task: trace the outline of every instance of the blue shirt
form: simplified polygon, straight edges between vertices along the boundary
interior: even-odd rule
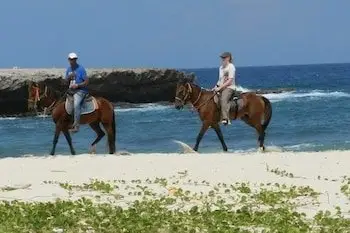
[[[70,66],[69,66],[66,71],[66,77],[64,78],[68,79],[68,75],[72,72],[76,73],[75,74],[75,83],[78,84],[82,83],[86,80],[87,76],[87,75],[86,71],[84,67],[78,64],[77,65],[73,70]],[[85,87],[80,87],[77,89],[87,93],[88,91],[89,90]]]

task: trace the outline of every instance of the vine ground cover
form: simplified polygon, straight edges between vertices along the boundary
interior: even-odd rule
[[[0,232],[10,233],[21,232],[65,232],[69,233],[84,232],[92,233],[103,232],[162,233],[179,232],[183,233],[210,232],[299,232],[350,232],[350,220],[343,216],[342,210],[337,207],[333,213],[326,211],[321,211],[311,218],[299,211],[299,207],[304,207],[317,205],[320,193],[308,186],[291,186],[277,183],[257,184],[238,182],[230,184],[224,183],[212,184],[204,180],[200,181],[188,179],[188,171],[182,171],[175,176],[167,178],[159,178],[140,180],[123,180],[105,181],[93,179],[86,183],[80,184],[62,183],[54,181],[44,181],[43,185],[57,185],[68,192],[71,197],[77,193],[89,193],[89,196],[83,196],[76,200],[66,200],[58,199],[53,202],[41,202],[1,201],[0,206]],[[349,178],[343,177],[343,184],[338,190],[350,198]],[[296,177],[290,173],[275,169],[270,171],[280,176]],[[10,192],[14,190],[10,188],[1,190],[5,192]]]

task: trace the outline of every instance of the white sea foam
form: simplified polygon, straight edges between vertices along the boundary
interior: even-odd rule
[[[301,99],[306,100],[304,99],[311,100],[317,100],[327,98],[350,98],[350,93],[348,93],[337,91],[330,92],[319,90],[313,90],[313,91],[301,93],[302,92],[287,92],[276,94],[272,93],[270,94],[266,94],[262,95],[268,98],[271,102],[288,101],[297,101]]]
[[[284,146],[285,149],[292,150],[292,151],[299,150],[314,148],[317,146],[322,146],[318,144],[306,143],[302,143],[300,144],[292,145],[288,146]]]
[[[248,92],[253,91],[247,88],[245,88],[241,86],[237,85],[236,88],[237,91],[246,92]]]
[[[164,105],[152,103],[148,103],[150,104],[143,104],[136,107],[128,108],[119,108],[118,106],[115,108],[115,112],[119,113],[122,112],[131,112],[129,111],[138,112],[157,111],[162,111],[166,109],[169,109],[173,107],[172,105]]]
[[[19,118],[16,117],[0,117],[0,120],[15,120]]]

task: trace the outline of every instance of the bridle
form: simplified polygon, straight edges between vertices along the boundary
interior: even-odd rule
[[[43,94],[41,96],[40,93],[40,87],[38,86],[32,87],[34,90],[34,100],[29,99],[28,102],[33,102],[34,109],[37,109],[37,104],[41,99],[49,97],[48,96],[48,88],[45,84],[45,89]],[[51,111],[57,102],[58,101],[54,99],[52,103],[47,107],[44,107],[44,112],[48,111],[47,110]]]
[[[196,105],[200,99],[202,94],[202,88],[200,88],[200,92],[197,98],[192,104],[194,108],[198,111],[199,109],[205,105],[213,98],[218,94],[215,91],[214,94],[212,96],[198,106],[196,106]],[[180,98],[176,96],[175,99],[176,99],[182,103],[184,106],[188,100],[188,97],[193,93],[191,85],[188,83],[187,82],[188,87],[188,91],[183,99]]]
[[[191,87],[190,83],[185,84],[188,86],[187,90],[188,90],[182,100],[181,98],[180,98],[176,96],[175,99],[181,102],[182,105],[185,105],[191,95],[192,95],[193,91],[192,87]],[[196,100],[191,104],[196,108],[195,104],[196,105],[197,104],[201,97],[202,93],[202,87],[201,89]],[[197,109],[199,109],[198,107]]]

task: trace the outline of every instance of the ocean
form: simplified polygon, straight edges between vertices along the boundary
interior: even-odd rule
[[[297,89],[293,92],[264,95],[272,102],[273,114],[266,136],[265,143],[267,147],[277,147],[285,151],[310,151],[343,150],[350,149],[350,77],[350,64],[323,64],[316,65],[275,66],[267,67],[237,67],[237,74],[236,81],[241,88],[245,90],[283,88],[291,87]],[[173,140],[178,140],[193,146],[201,125],[197,112],[191,112],[189,107],[179,111],[170,103],[152,103],[139,105],[123,104],[117,104],[116,108],[117,136],[117,150],[133,153],[161,153],[180,152],[182,148]],[[16,118],[0,118],[0,157],[16,157],[28,155],[40,156],[48,154],[51,149],[54,129],[54,124],[50,116],[40,116],[36,117]],[[248,152],[257,150],[257,136],[255,130],[238,119],[226,127],[222,127],[225,140],[230,152]],[[96,135],[87,125],[82,125],[79,133],[73,135],[73,144],[78,154],[87,153],[90,145]],[[197,78],[196,82],[206,88],[212,88],[216,82],[218,70],[214,68],[209,69],[192,69],[183,71],[196,73]],[[222,152],[221,145],[214,131],[210,129],[204,137],[199,148],[199,152],[204,153]],[[55,154],[69,155],[69,148],[63,135],[61,133]],[[97,154],[107,153],[106,137],[97,145]]]

